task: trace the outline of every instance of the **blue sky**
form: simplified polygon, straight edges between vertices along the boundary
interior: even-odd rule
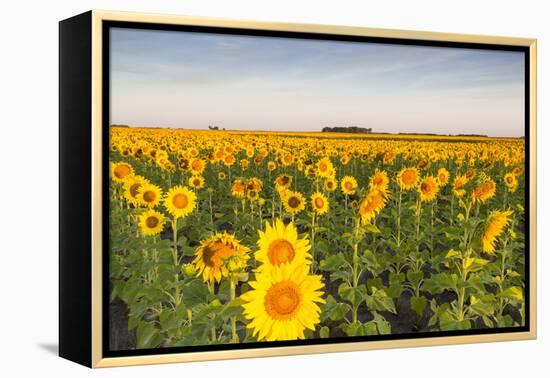
[[[421,132],[448,134],[471,133],[499,136],[523,136],[524,122],[523,53],[514,52],[309,40],[114,28],[111,32],[111,123],[139,126],[205,129],[212,124],[226,129],[263,130],[320,131],[322,127],[357,125],[383,132]]]

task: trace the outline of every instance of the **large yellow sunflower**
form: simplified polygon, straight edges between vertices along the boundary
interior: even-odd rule
[[[320,321],[320,309],[317,303],[325,303],[322,290],[324,286],[319,275],[308,275],[308,266],[301,264],[284,264],[266,272],[256,275],[256,281],[250,282],[251,290],[242,295],[244,315],[251,322],[246,325],[260,341],[265,340],[269,341],[305,339],[304,332],[306,328],[314,331],[316,326]]]
[[[411,167],[407,168],[404,168],[398,172],[396,179],[399,186],[402,190],[409,190],[414,189],[418,184],[420,179],[419,170],[415,167]]]
[[[149,183],[145,183],[138,188],[138,196],[137,196],[139,203],[145,206],[152,207],[157,206],[160,202],[162,198],[162,192],[161,188],[153,184]]]
[[[375,173],[374,174],[371,178],[369,182],[369,189],[372,191],[377,190],[379,191],[387,197],[388,191],[389,179],[387,173],[383,171],[376,169]]]
[[[301,193],[289,190],[284,193],[283,199],[282,197],[284,207],[286,211],[290,214],[296,214],[300,212],[305,209],[305,201],[304,197]]]
[[[307,238],[299,239],[297,230],[295,226],[292,222],[285,226],[284,222],[278,218],[273,225],[266,222],[266,226],[265,231],[259,231],[258,250],[255,254],[256,260],[262,264],[258,270],[263,271],[273,267],[288,263],[295,263],[305,265],[310,265],[311,256],[308,251],[311,247]]]
[[[341,188],[342,192],[346,195],[350,195],[354,194],[356,189],[357,189],[357,182],[355,178],[351,176],[346,176],[342,178],[341,183]]]
[[[133,175],[133,169],[131,165],[127,163],[123,162],[119,162],[115,163],[111,163],[111,176],[114,181],[122,183],[123,182],[129,177]]]
[[[328,157],[323,157],[325,158],[320,159],[317,164],[317,168],[316,172],[319,177],[331,177],[333,172],[334,172],[334,167],[331,161]]]
[[[490,199],[495,195],[496,191],[496,184],[492,179],[487,177],[484,182],[479,185],[475,187],[471,195],[474,203],[484,203]]]
[[[486,222],[486,225],[484,233],[482,237],[482,247],[483,251],[489,254],[493,254],[495,250],[495,243],[496,239],[502,232],[505,227],[509,224],[512,211],[508,210],[509,211],[495,211],[490,214]]]
[[[206,162],[203,160],[199,158],[192,158],[194,159],[190,160],[189,169],[194,175],[198,175],[202,174],[206,166]]]
[[[430,202],[434,200],[439,190],[439,186],[437,180],[432,176],[426,176],[421,182],[418,188],[418,192],[420,193],[420,198],[422,202]]]
[[[243,272],[246,268],[249,257],[248,248],[240,244],[238,240],[233,236],[225,232],[222,234],[218,233],[207,240],[201,241],[201,245],[197,248],[193,262],[197,271],[197,276],[202,275],[204,282],[220,282],[223,277],[227,277],[230,273]]]
[[[182,186],[175,186],[170,189],[167,194],[164,200],[164,205],[169,213],[176,218],[184,217],[188,215],[195,209],[196,203],[196,196],[194,192],[186,187]]]
[[[361,218],[361,223],[364,225],[369,224],[375,217],[384,207],[386,203],[386,197],[381,191],[377,190],[373,190],[368,192],[362,200],[359,205],[359,214]]]
[[[146,236],[151,236],[156,235],[162,232],[165,223],[165,219],[162,213],[154,210],[150,209],[140,215],[139,220],[139,225],[142,233]]]
[[[329,206],[329,203],[327,197],[323,194],[319,192],[317,192],[312,194],[311,198],[311,202],[313,210],[314,210],[317,215],[321,215],[325,214],[328,210]]]

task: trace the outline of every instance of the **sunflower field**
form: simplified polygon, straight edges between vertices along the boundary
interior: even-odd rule
[[[525,221],[524,139],[506,138],[376,135],[212,131],[111,127],[110,166],[110,343],[113,350],[218,344],[514,327],[524,325]]]

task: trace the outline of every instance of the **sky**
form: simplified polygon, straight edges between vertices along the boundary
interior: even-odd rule
[[[370,127],[375,132],[396,132],[454,134],[476,134],[517,137],[524,135],[524,53],[502,51],[300,39],[112,28],[110,44],[111,124],[123,124],[138,127],[165,127],[195,129],[207,129],[209,125],[234,130],[319,131],[326,126],[351,126]]]

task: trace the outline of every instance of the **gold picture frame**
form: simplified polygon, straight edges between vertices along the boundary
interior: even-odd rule
[[[60,201],[60,356],[94,368],[164,363],[244,358],[426,346],[535,339],[537,334],[536,279],[536,229],[537,197],[536,164],[537,83],[536,64],[537,39],[385,29],[345,26],[267,22],[153,14],[100,11],[94,10],[60,23],[60,65],[61,191],[61,197],[66,196],[66,202]],[[290,346],[268,346],[259,348],[172,353],[115,357],[105,357],[103,350],[105,319],[103,315],[104,281],[103,221],[105,136],[103,132],[103,89],[105,85],[103,51],[104,26],[105,22],[121,22],[162,25],[177,25],[333,35],[401,39],[407,40],[514,46],[526,47],[529,55],[528,80],[528,110],[529,136],[528,140],[529,204],[528,266],[529,276],[529,326],[527,331],[519,332],[432,337]],[[75,184],[90,194],[89,200],[82,204],[87,221],[78,222],[77,208],[70,208],[68,201],[76,196],[67,185],[74,162],[66,161],[82,153],[91,167],[81,173],[82,179]],[[76,150],[68,145],[78,140],[90,148],[83,150]],[[80,131],[68,129],[76,122],[89,122],[89,126],[82,126]],[[80,69],[68,67],[72,63],[79,65]],[[84,249],[81,256],[70,256]],[[82,298],[75,300],[78,293]]]

